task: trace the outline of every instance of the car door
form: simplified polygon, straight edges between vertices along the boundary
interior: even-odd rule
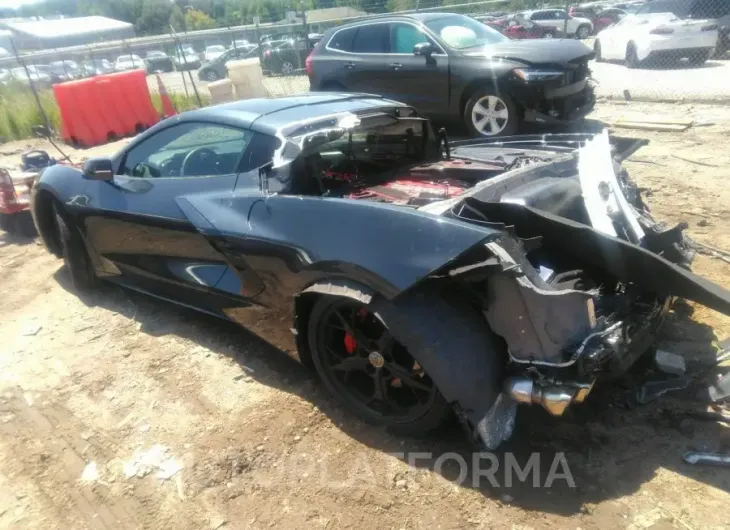
[[[199,215],[183,197],[189,195],[234,189],[241,159],[252,136],[252,132],[211,123],[199,122],[182,122],[163,129],[133,145],[115,161],[115,175],[112,181],[90,180],[85,191],[86,200],[83,226],[88,242],[101,260],[96,266],[104,274],[130,286],[141,288],[154,294],[192,305],[214,304],[213,297],[206,297],[226,271],[227,264],[222,254],[199,233],[191,220],[200,225]]]
[[[429,117],[447,117],[449,107],[449,58],[442,48],[418,26],[405,22],[394,22],[389,24],[389,45],[385,60],[387,64],[381,73],[379,82],[383,85],[379,93],[385,96],[408,104]],[[430,57],[413,55],[414,45],[426,42],[431,43],[435,51]]]
[[[351,52],[337,52],[338,65],[341,75],[336,77],[342,80],[342,84],[350,91],[354,91],[379,94],[384,94],[390,86],[382,76],[390,62],[388,54],[389,48],[389,23],[385,22],[365,24],[356,28],[351,45]],[[330,43],[327,48],[332,48]]]

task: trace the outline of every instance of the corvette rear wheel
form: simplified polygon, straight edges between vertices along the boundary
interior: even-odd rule
[[[408,350],[396,337],[400,330],[393,329],[375,312],[359,301],[344,297],[322,296],[315,305],[309,320],[308,339],[314,365],[325,386],[347,409],[369,423],[386,426],[399,433],[413,435],[422,434],[439,426],[450,413],[450,408],[433,381]]]
[[[70,275],[73,286],[79,291],[86,291],[90,290],[97,285],[98,281],[92,267],[81,236],[77,229],[67,220],[66,214],[62,211],[60,206],[54,204],[56,224],[58,231],[58,236],[65,265]]]
[[[464,118],[466,125],[473,136],[493,137],[498,136],[507,136],[515,133],[519,122],[519,118],[516,106],[508,94],[495,95],[485,90],[479,90],[471,96],[465,108]]]

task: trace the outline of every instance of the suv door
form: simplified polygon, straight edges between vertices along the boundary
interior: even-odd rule
[[[340,78],[345,87],[351,91],[367,92],[379,94],[383,93],[389,85],[381,76],[386,70],[388,62],[389,40],[389,23],[385,22],[365,24],[356,28],[351,45],[351,52],[335,52],[338,59],[338,67],[342,73]],[[329,51],[335,51],[332,45],[339,35],[335,34],[328,45]]]
[[[222,254],[201,235],[188,216],[200,217],[184,199],[186,195],[219,190],[233,190],[238,176],[240,163],[252,136],[252,132],[210,123],[187,122],[172,125],[137,143],[123,154],[117,165],[114,178],[111,182],[90,180],[85,190],[87,215],[84,220],[85,233],[91,246],[101,258],[101,269],[109,276],[158,295],[185,303],[192,295],[196,306],[204,302],[226,270],[227,264]]]
[[[389,26],[389,47],[386,59],[386,67],[380,75],[383,86],[379,94],[408,104],[430,117],[447,117],[449,108],[449,58],[442,48],[420,28],[407,22],[392,22]],[[414,45],[425,42],[430,42],[436,51],[429,57],[413,55]]]

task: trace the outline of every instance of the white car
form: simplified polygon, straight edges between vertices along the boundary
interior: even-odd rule
[[[593,31],[593,25],[592,21],[586,18],[574,17],[568,14],[562,9],[544,9],[542,10],[527,11],[522,14],[525,18],[541,26],[554,28],[562,32],[569,36],[574,36],[580,39],[585,39],[589,37]]]
[[[204,54],[204,60],[207,62],[213,61],[222,55],[226,50],[225,46],[221,45],[213,45],[206,47]]]
[[[145,62],[140,56],[132,54],[126,54],[118,57],[115,62],[114,67],[115,71],[124,71],[145,68]]]
[[[675,62],[682,58],[688,58],[691,64],[701,65],[710,57],[718,38],[717,24],[711,20],[682,20],[670,13],[656,13],[658,14],[632,15],[627,16],[616,24],[605,29],[597,35],[594,46],[597,61],[608,60],[623,60],[628,68],[636,68],[650,58],[659,60]]]

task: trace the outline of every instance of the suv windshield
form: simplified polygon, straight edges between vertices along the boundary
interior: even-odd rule
[[[432,19],[425,21],[425,25],[445,42],[448,46],[459,50],[486,46],[508,40],[507,37],[470,17],[459,15],[445,15],[445,16]]]

